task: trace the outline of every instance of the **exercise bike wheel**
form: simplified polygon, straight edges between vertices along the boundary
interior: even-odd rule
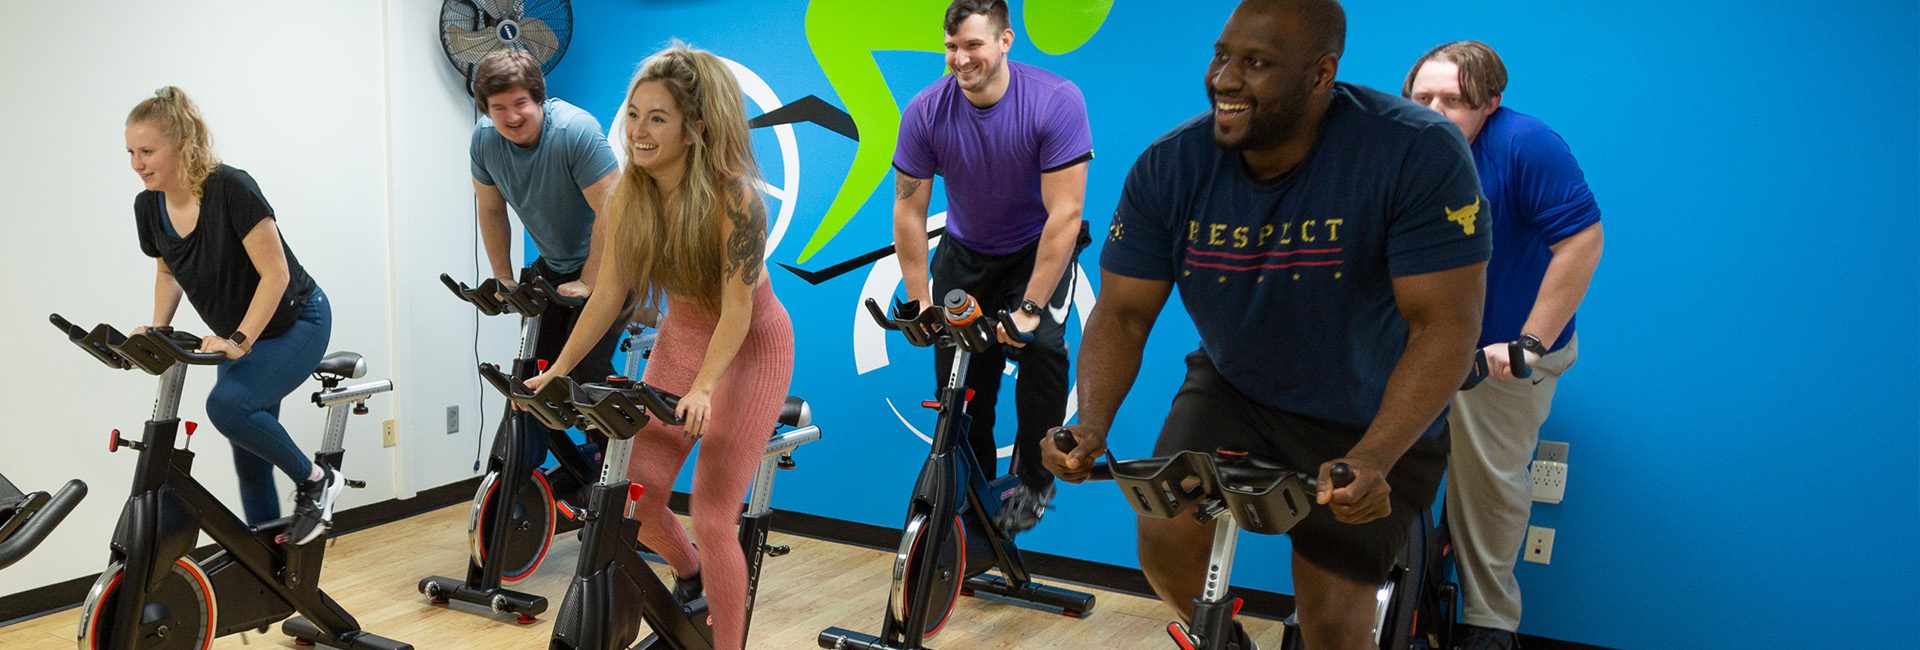
[[[505,532],[506,537],[501,559],[501,579],[506,582],[515,582],[529,577],[537,568],[549,550],[556,522],[556,513],[551,487],[541,472],[535,470],[515,495],[503,495],[499,489],[501,481],[497,472],[487,474],[476,493],[471,510],[470,525],[470,557],[475,566],[484,566],[487,561],[488,530],[486,524],[492,519],[494,506],[501,505],[511,508],[510,521]]]
[[[959,515],[953,516],[951,533],[942,537],[945,543],[931,549],[925,540],[933,539],[934,528],[928,525],[926,514],[918,514],[909,521],[896,558],[891,602],[895,619],[904,623],[916,607],[924,608],[925,627],[921,638],[930,638],[938,634],[946,623],[959,596],[966,569],[966,530]],[[923,579],[934,581],[929,590],[931,600],[924,604],[910,603],[914,584]],[[922,577],[917,570],[919,553],[937,553],[935,574]]]
[[[196,563],[187,558],[179,558],[147,598],[134,637],[135,646],[143,650],[207,650],[216,634],[217,604],[208,578]],[[113,619],[116,599],[123,595],[124,566],[114,561],[99,577],[90,590],[82,612],[78,636],[80,650],[103,650],[112,648],[108,635],[123,624]]]

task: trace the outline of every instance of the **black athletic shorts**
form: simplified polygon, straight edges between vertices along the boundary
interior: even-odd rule
[[[1188,373],[1173,402],[1154,450],[1155,457],[1187,450],[1210,451],[1223,447],[1240,449],[1284,467],[1317,475],[1320,464],[1346,455],[1365,431],[1323,422],[1268,408],[1252,401],[1222,377],[1203,350],[1187,355]],[[1359,526],[1337,522],[1328,508],[1317,506],[1289,533],[1295,551],[1310,562],[1344,576],[1369,583],[1384,583],[1406,542],[1412,519],[1423,509],[1430,508],[1447,465],[1448,440],[1443,436],[1418,440],[1389,471],[1391,515]]]

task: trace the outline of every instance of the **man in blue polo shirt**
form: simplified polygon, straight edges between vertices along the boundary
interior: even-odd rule
[[[1187,375],[1166,416],[1154,455],[1230,447],[1319,476],[1318,506],[1290,532],[1298,618],[1309,648],[1371,648],[1374,599],[1407,539],[1413,518],[1431,503],[1446,465],[1446,405],[1465,375],[1478,332],[1490,240],[1477,178],[1463,138],[1444,118],[1395,96],[1335,80],[1345,41],[1345,13],[1334,0],[1248,0],[1237,7],[1213,48],[1205,81],[1212,108],[1150,144],[1128,174],[1103,253],[1101,298],[1089,318],[1079,361],[1080,424],[1069,427],[1080,444],[1071,455],[1043,440],[1048,468],[1066,480],[1081,480],[1106,447],[1107,432],[1140,367],[1143,345],[1174,287],[1200,335],[1200,349],[1186,356]],[[1190,517],[1138,518],[1139,560],[1157,594],[1185,618],[1204,585],[1213,530]],[[1356,481],[1336,490],[1327,473],[1337,461],[1352,466]],[[1229,647],[1251,650],[1243,632]]]
[[[1579,356],[1573,321],[1600,258],[1603,238],[1599,208],[1564,140],[1539,120],[1500,105],[1508,74],[1496,51],[1482,42],[1461,41],[1435,47],[1414,64],[1403,87],[1403,95],[1440,113],[1456,124],[1469,142],[1492,221],[1494,253],[1487,272],[1488,293],[1479,341],[1489,358],[1490,380],[1456,396],[1448,419],[1453,433],[1447,503],[1449,524],[1463,588],[1465,626],[1458,648],[1503,650],[1512,647],[1521,614],[1520,592],[1513,571],[1526,532],[1531,499],[1530,463],[1559,378]],[[1509,341],[1521,341],[1534,371],[1529,379],[1516,379],[1510,371]]]
[[[1021,481],[999,510],[998,522],[1011,533],[1035,525],[1053,496],[1053,476],[1039,463],[1039,438],[1064,420],[1069,383],[1064,321],[1073,290],[1075,258],[1089,240],[1081,215],[1092,140],[1083,96],[1073,83],[1042,69],[1006,60],[1013,38],[1005,0],[954,0],[945,17],[947,60],[952,71],[915,96],[904,110],[894,162],[896,172],[895,241],[909,299],[924,306],[956,287],[974,296],[989,313],[1006,309],[1012,326],[1035,337],[1025,345],[1001,332],[1002,342],[1021,348],[1016,392],[1018,421],[1011,470]],[[965,382],[976,393],[969,405],[971,450],[988,477],[996,476],[995,411],[1005,358],[998,350],[974,355]],[[932,177],[944,177],[948,206],[945,237],[932,261],[929,287],[927,215]],[[935,385],[944,385],[954,352],[944,348],[936,350]]]

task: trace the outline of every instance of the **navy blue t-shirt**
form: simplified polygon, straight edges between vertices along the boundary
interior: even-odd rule
[[[1101,260],[1103,270],[1135,278],[1175,282],[1200,335],[1202,348],[1225,378],[1250,399],[1270,408],[1360,430],[1369,426],[1381,405],[1388,377],[1405,349],[1408,327],[1395,305],[1392,278],[1443,271],[1488,261],[1491,244],[1475,171],[1461,132],[1440,115],[1395,96],[1339,82],[1313,147],[1297,168],[1265,183],[1250,177],[1239,154],[1221,149],[1213,142],[1211,113],[1195,118],[1159,139],[1140,156],[1128,175]],[[1443,417],[1426,430],[1429,437],[1441,433]]]
[[[1601,213],[1581,170],[1564,140],[1539,119],[1502,107],[1491,116],[1471,147],[1492,220],[1491,229],[1496,253],[1487,269],[1487,293],[1480,345],[1517,340],[1533,308],[1552,253],[1551,246],[1599,222]],[[1564,347],[1574,334],[1574,319],[1570,319],[1557,340],[1548,342],[1552,351]]]

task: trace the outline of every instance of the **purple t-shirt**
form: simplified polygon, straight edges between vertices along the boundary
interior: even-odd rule
[[[1092,158],[1092,140],[1084,98],[1074,83],[1040,68],[1008,61],[1009,87],[1000,102],[982,109],[969,103],[950,73],[916,95],[904,110],[893,164],[900,172],[915,178],[945,177],[948,202],[947,235],[977,252],[996,256],[1020,250],[1039,239],[1048,216],[1041,194],[1041,174],[1070,166]]]

